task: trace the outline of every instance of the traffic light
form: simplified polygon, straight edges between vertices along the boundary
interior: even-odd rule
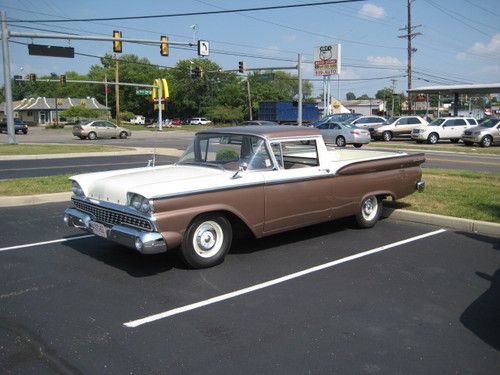
[[[121,53],[122,51],[122,42],[119,40],[114,40],[113,43],[113,52],[117,53]],[[122,32],[120,31],[115,31],[117,30],[113,31],[113,38],[122,38]]]
[[[203,78],[204,73],[202,68],[200,66],[196,66],[195,71],[195,77],[198,78]]]
[[[196,78],[196,71],[191,65],[190,69],[189,74],[191,78]]]
[[[60,75],[60,82],[61,86],[67,85],[66,84],[66,75]]]
[[[163,56],[168,56],[169,54],[168,37],[163,35],[161,37],[160,54]]]
[[[239,61],[239,65],[238,69],[239,73],[244,73],[245,69],[244,63],[243,61]]]
[[[37,78],[36,74],[32,73],[30,73],[29,76],[29,81],[34,82],[36,82]]]

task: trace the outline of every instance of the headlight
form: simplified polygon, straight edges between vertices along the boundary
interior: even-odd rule
[[[138,211],[148,214],[152,212],[152,207],[148,199],[138,194],[133,194],[129,193],[129,206],[133,208]]]
[[[76,181],[73,180],[71,181],[72,185],[72,192],[77,196],[83,197],[84,195],[83,189],[81,187]]]

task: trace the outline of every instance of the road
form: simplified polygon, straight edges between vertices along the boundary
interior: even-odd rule
[[[4,373],[119,373],[234,374],[273,373],[277,374],[330,373],[456,373],[495,374],[500,366],[500,242],[492,238],[441,230],[436,227],[387,219],[368,230],[355,230],[347,220],[336,221],[258,240],[248,239],[236,241],[224,263],[211,269],[187,270],[173,253],[151,256],[143,256],[103,240],[63,226],[61,217],[65,204],[45,205],[2,209],[0,260],[0,369]],[[154,319],[157,313],[165,313],[161,319]]]

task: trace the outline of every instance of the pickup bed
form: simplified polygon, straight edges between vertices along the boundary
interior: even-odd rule
[[[73,185],[73,207],[67,209],[64,218],[66,223],[147,254],[158,253],[177,248],[186,263],[195,268],[208,267],[222,262],[231,245],[234,232],[242,228],[247,230],[257,238],[342,217],[353,216],[360,227],[372,227],[379,219],[384,198],[398,199],[424,188],[420,166],[425,160],[423,153],[411,155],[401,152],[391,152],[326,148],[318,129],[293,126],[247,126],[203,131],[196,134],[192,143],[175,165],[157,166],[78,175],[70,178]]]

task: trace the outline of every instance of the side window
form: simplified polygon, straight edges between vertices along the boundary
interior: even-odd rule
[[[408,124],[419,124],[421,123],[419,119],[415,117],[411,117],[406,120],[408,120]]]
[[[336,124],[333,124],[332,127],[332,129],[336,130],[340,130],[341,129],[340,125]]]
[[[466,121],[463,119],[455,119],[454,124],[456,126],[464,126],[466,125]]]
[[[408,123],[408,118],[401,118],[401,120],[400,118],[396,124],[397,125],[407,125]]]
[[[289,141],[278,143],[271,143],[273,153],[281,168],[290,169],[318,166],[319,164],[318,152],[315,139],[305,144],[299,141]]]
[[[316,127],[319,129],[329,129],[329,125],[330,125],[329,123],[326,123],[322,124]]]
[[[101,128],[103,127],[103,123],[99,121],[97,121],[93,123],[92,126],[94,127]]]

